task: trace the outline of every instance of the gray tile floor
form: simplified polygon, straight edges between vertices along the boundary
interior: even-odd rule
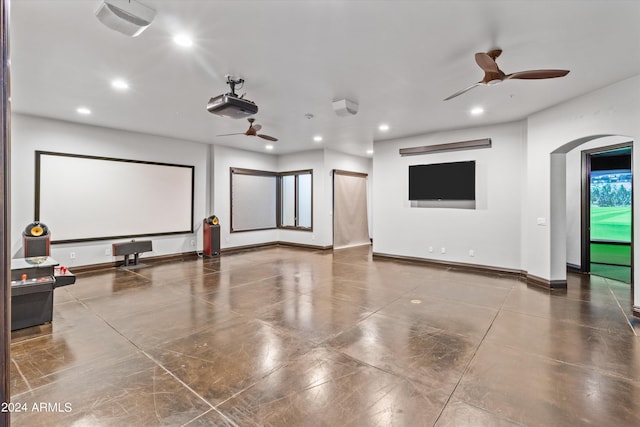
[[[53,324],[14,332],[12,339],[12,401],[26,405],[27,411],[12,414],[14,426],[122,426],[126,425],[261,426],[640,426],[640,339],[629,320],[631,301],[630,285],[596,277],[569,275],[569,289],[551,293],[510,277],[392,261],[372,259],[369,246],[331,252],[275,247],[222,255],[221,259],[191,259],[153,264],[135,270],[112,269],[78,274],[77,284],[56,290]],[[49,404],[48,410],[34,410],[41,403]]]

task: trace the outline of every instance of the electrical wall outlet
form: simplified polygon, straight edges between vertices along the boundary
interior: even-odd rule
[[[190,242],[190,246],[193,247],[195,247],[195,240],[191,240]]]
[[[441,248],[441,253],[444,254],[446,253],[446,248],[444,247]]]
[[[74,252],[70,252],[69,257],[71,259],[76,259],[76,253]]]
[[[475,255],[475,251],[472,249],[469,250],[469,255],[470,257],[474,257]]]
[[[433,247],[431,246],[428,247],[428,252],[431,253],[433,252]]]

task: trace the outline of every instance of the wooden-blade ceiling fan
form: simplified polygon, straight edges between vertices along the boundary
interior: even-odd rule
[[[455,93],[444,99],[446,101],[456,97],[478,86],[484,85],[489,86],[497,84],[509,79],[525,79],[527,80],[556,78],[566,76],[570,70],[549,69],[533,70],[523,71],[507,74],[500,70],[495,60],[503,51],[499,49],[495,49],[485,53],[481,52],[475,54],[475,58],[476,62],[485,73],[484,79],[470,86]]]
[[[249,136],[255,136],[271,141],[278,141],[278,139],[274,137],[267,135],[259,133],[258,132],[262,127],[261,125],[257,124],[254,125],[255,118],[248,118],[250,125],[247,131],[240,133],[236,133],[217,135],[218,136],[244,135]]]

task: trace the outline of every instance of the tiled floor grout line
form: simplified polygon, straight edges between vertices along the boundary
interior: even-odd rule
[[[185,423],[181,425],[181,427],[185,427],[192,423],[200,418],[201,418],[213,411],[215,410],[213,409],[209,409],[203,413],[193,418]]]
[[[197,392],[187,384],[185,383],[172,372],[166,368],[158,361],[146,352],[138,347],[136,346],[141,353],[172,377],[184,387],[192,393],[198,398],[210,407],[210,410],[205,412],[215,411],[232,425],[236,427],[240,427],[236,423],[221,412],[213,405]],[[204,413],[200,415],[201,417]],[[136,345],[132,343],[134,346]]]
[[[621,311],[623,316],[626,320],[627,325],[630,327],[634,336],[638,337],[638,334],[637,334],[635,329],[629,321],[629,320],[617,297],[611,288],[609,286],[609,291],[610,291],[616,303]]]
[[[267,373],[257,381],[256,381],[234,394],[217,405],[214,405],[207,401],[207,400],[165,367],[158,361],[120,332],[104,318],[101,316],[85,303],[74,296],[75,299],[96,317],[101,320],[109,327],[126,340],[142,354],[171,376],[188,390],[210,407],[210,409],[199,415],[186,423],[186,425],[212,411],[216,412],[231,424],[232,426],[239,427],[236,423],[215,407],[218,406],[236,397],[257,384],[261,380],[265,378],[273,372],[273,371]],[[279,330],[280,329],[260,319],[254,318],[254,320],[261,322],[268,326]],[[277,369],[280,369],[288,365],[286,362],[285,364]],[[255,282],[249,282],[241,286],[248,285]],[[241,316],[246,317],[240,313],[237,313]],[[210,303],[210,302],[203,300],[205,302]],[[264,280],[265,279],[261,279],[257,281]]]
[[[210,407],[210,410],[204,412],[206,413],[212,410],[216,412],[226,420],[228,420],[230,424],[236,427],[240,427],[238,425],[218,410],[207,400],[179,378],[172,372],[165,367],[158,361],[123,334],[109,322],[81,301],[79,301],[83,306],[101,320],[109,327],[131,344],[135,349],[172,377],[179,383],[208,406]],[[199,415],[201,416],[205,414],[204,413]],[[199,418],[197,417],[193,419]]]
[[[373,311],[350,327],[328,337],[318,343],[312,341],[306,340],[311,346],[308,351],[298,356],[297,359],[311,352],[317,348],[327,348],[340,354],[349,359],[361,364],[400,378],[405,378],[393,372],[385,370],[361,360],[354,358],[338,349],[327,345],[327,342],[344,332],[356,326],[364,321],[393,302],[397,301],[405,295],[403,294],[384,306]],[[259,379],[241,390],[238,391],[217,405],[219,406],[243,393],[254,386],[277,370],[283,369],[295,361],[290,361],[275,369],[267,373]],[[249,317],[249,318],[257,321],[288,336],[295,337],[288,330],[280,328],[262,319],[255,317]],[[406,379],[410,381],[407,377]]]
[[[506,307],[504,311],[521,315],[532,317],[539,319],[549,320],[553,320],[557,322],[561,322],[565,324],[580,327],[588,328],[599,331],[608,332],[610,329],[603,327],[599,326],[595,326],[579,322],[572,322],[571,320],[561,319],[553,319],[547,316],[541,315],[536,314],[528,312],[520,311],[518,309]],[[630,323],[625,320],[625,323]],[[625,314],[624,318],[627,319]]]
[[[465,367],[457,382],[446,401],[436,419],[433,425],[436,426],[438,422],[451,400],[462,380],[468,372],[480,348],[484,342],[494,323],[508,299],[509,295],[512,293],[514,288],[512,287],[509,292],[505,297],[500,307],[497,311],[485,333],[482,337],[479,343]]]
[[[505,344],[494,344],[526,355],[540,360],[553,362],[575,368],[592,371],[611,377],[626,381],[634,382],[634,379],[624,375],[611,371],[602,369],[596,366],[591,366],[579,363],[570,362],[565,360],[555,358],[524,350],[518,347]]]
[[[13,363],[21,378],[25,383],[27,385],[28,389],[25,393],[31,393],[33,390],[31,385],[28,380],[23,373],[18,364],[13,358],[11,358],[11,362]]]

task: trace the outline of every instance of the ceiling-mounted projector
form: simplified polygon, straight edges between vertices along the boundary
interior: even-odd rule
[[[135,37],[144,31],[152,22],[156,14],[155,10],[135,0],[104,0],[95,13],[97,17],[105,26],[128,36]]]
[[[237,97],[230,93],[210,98],[210,99],[207,105],[207,110],[212,113],[220,116],[237,119],[240,118],[244,118],[257,113],[258,111],[258,106],[252,101]]]
[[[207,110],[212,113],[220,116],[237,119],[242,118],[256,114],[258,111],[258,106],[252,101],[243,98],[243,96],[238,96],[235,92],[235,86],[239,84],[243,85],[245,81],[241,78],[233,78],[229,75],[227,75],[227,84],[229,84],[231,89],[230,93],[225,94],[210,98],[210,99],[207,105]]]

